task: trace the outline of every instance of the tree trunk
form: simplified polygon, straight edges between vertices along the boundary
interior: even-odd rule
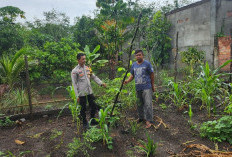
[[[110,56],[109,65],[109,69],[110,67],[109,72],[109,79],[112,80],[116,77],[116,56],[112,55],[114,56]]]

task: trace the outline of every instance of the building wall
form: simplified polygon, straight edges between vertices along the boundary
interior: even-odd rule
[[[217,3],[218,3],[217,6],[217,13],[216,26],[217,30],[215,31],[220,32],[221,32],[221,28],[223,32],[226,36],[232,35],[231,32],[232,34],[232,0],[218,0]]]
[[[205,58],[209,63],[211,65],[218,66],[218,56],[215,52],[215,46],[217,46],[215,39],[215,35],[220,32],[222,27],[225,35],[231,35],[232,31],[232,0],[203,0],[201,1],[182,8],[175,10],[171,12],[166,15],[172,24],[170,35],[172,39],[172,48],[175,49],[176,47],[176,37],[177,31],[179,36],[178,41],[178,52],[180,52],[188,49],[188,47],[196,47],[200,50],[206,51]],[[178,57],[178,66],[183,66],[180,60],[180,54]],[[171,63],[175,62],[173,61],[174,53],[171,53]]]
[[[176,49],[176,35],[178,31],[178,52],[180,52],[188,49],[188,47],[196,47],[201,50],[203,50],[206,52],[206,56],[207,60],[211,61],[210,48],[211,43],[210,30],[210,1],[205,1],[204,3],[200,2],[199,3],[192,6],[191,5],[187,8],[183,10],[172,13],[168,15],[167,16],[167,17],[170,21],[172,25],[170,33],[170,35],[172,39],[172,47]],[[180,54],[178,57],[178,66],[183,66],[183,65],[180,61]],[[174,53],[172,53],[171,56],[171,62],[173,62]]]

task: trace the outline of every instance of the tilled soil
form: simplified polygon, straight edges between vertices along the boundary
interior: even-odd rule
[[[123,122],[121,120],[118,124],[118,127],[112,129],[111,134],[113,138],[113,150],[108,150],[106,146],[103,146],[102,142],[94,143],[93,145],[97,149],[89,151],[90,157],[107,157],[146,156],[144,153],[137,151],[139,150],[135,147],[140,145],[139,140],[146,140],[146,134],[149,134],[154,141],[158,143],[158,146],[156,152],[156,156],[160,157],[173,156],[180,153],[188,144],[202,144],[213,150],[215,149],[215,143],[205,138],[201,138],[198,131],[201,123],[208,120],[206,113],[206,111],[199,110],[200,106],[193,106],[193,123],[197,125],[195,129],[191,129],[188,120],[188,114],[183,111],[178,111],[176,107],[168,106],[167,109],[163,109],[158,105],[154,104],[154,120],[156,125],[148,129],[145,129],[145,124],[139,124],[140,126],[135,135],[132,134],[130,130],[130,126],[128,121],[135,120],[137,117],[137,113],[135,109],[131,109],[127,111],[127,116]],[[72,122],[72,116],[64,116],[57,119],[55,116],[45,116],[32,121],[27,120],[21,125],[10,127],[2,127],[0,131],[0,152],[10,152],[17,156],[52,157],[65,157],[68,150],[68,144],[75,138],[82,137],[83,130],[81,126],[79,135],[77,132],[76,124]],[[232,151],[232,147],[226,142],[218,143],[218,150],[223,151]],[[22,144],[16,144],[15,140],[19,140],[26,143]],[[80,157],[85,155],[81,154],[75,155]]]

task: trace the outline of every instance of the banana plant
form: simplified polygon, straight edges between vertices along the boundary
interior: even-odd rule
[[[87,65],[91,67],[93,65],[98,65],[102,66],[109,61],[106,60],[97,60],[94,64],[94,62],[100,55],[101,54],[97,53],[100,49],[100,45],[97,45],[93,51],[91,52],[88,45],[86,45],[84,49],[84,52],[86,56],[87,64]]]

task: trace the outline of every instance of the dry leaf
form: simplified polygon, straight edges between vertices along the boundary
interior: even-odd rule
[[[19,140],[15,140],[15,143],[21,145],[23,145],[25,142]]]

